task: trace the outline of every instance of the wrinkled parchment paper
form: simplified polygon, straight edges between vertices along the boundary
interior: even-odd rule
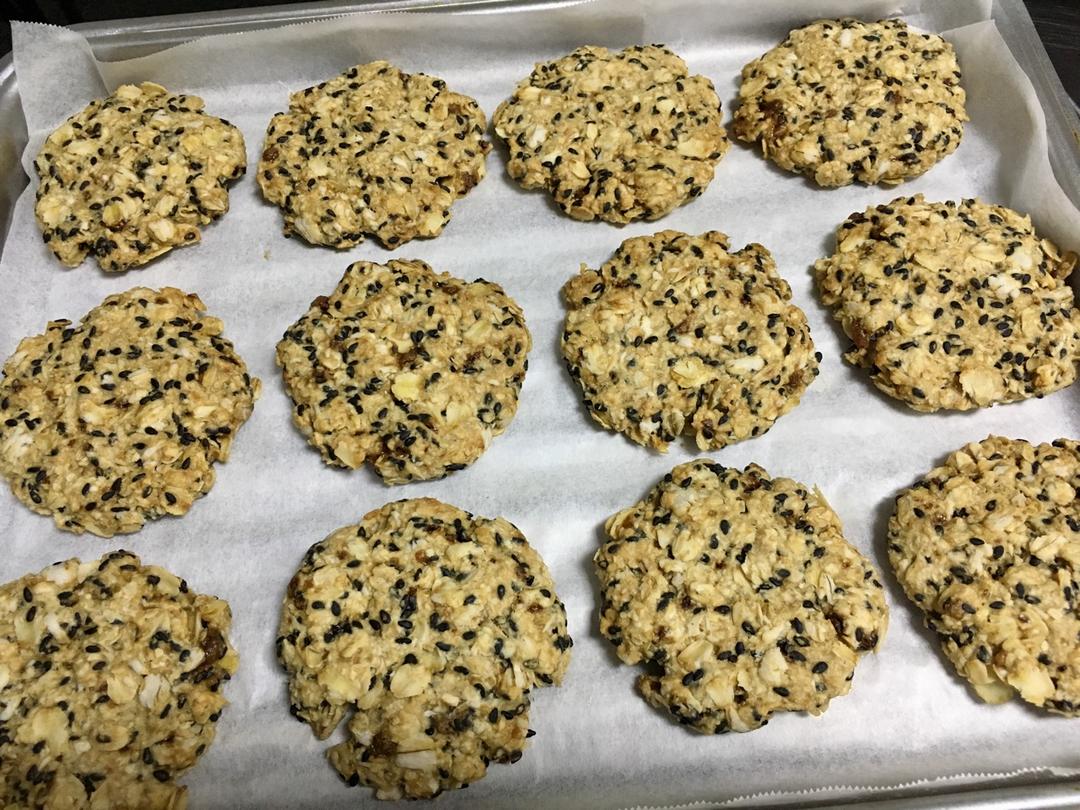
[[[456,205],[444,235],[389,252],[370,242],[342,254],[282,238],[279,210],[261,201],[252,173],[232,189],[232,210],[195,247],[176,250],[144,269],[107,277],[91,263],[66,271],[46,252],[32,218],[33,182],[19,202],[0,267],[5,304],[0,323],[0,357],[12,353],[20,336],[40,332],[49,318],[78,318],[107,295],[137,285],[174,285],[200,294],[265,388],[212,492],[181,519],[158,520],[134,536],[107,540],[63,534],[0,491],[3,581],[71,556],[93,557],[122,546],[187,578],[195,589],[227,598],[236,616],[232,638],[242,657],[215,745],[187,778],[193,808],[351,807],[374,802],[364,788],[347,789],[323,758],[324,745],[287,713],[285,678],[273,656],[279,608],[286,584],[308,546],[390,499],[431,495],[485,516],[504,515],[516,523],[548,562],[566,607],[576,647],[564,687],[538,691],[530,721],[537,733],[520,764],[492,767],[484,781],[439,799],[441,808],[528,806],[593,807],[670,804],[833,785],[886,785],[965,774],[1080,765],[1080,723],[1036,712],[1018,703],[986,707],[954,675],[887,570],[892,623],[881,652],[858,666],[851,695],[836,700],[821,718],[789,714],[750,734],[706,737],[685,731],[635,694],[636,669],[621,665],[598,634],[591,560],[604,518],[639,499],[670,468],[699,454],[686,442],[659,456],[592,424],[557,354],[563,311],[558,289],[585,262],[597,268],[624,239],[666,228],[728,232],[735,247],[755,240],[770,248],[808,318],[824,362],[801,405],[764,436],[709,454],[728,466],[758,462],[772,473],[819,485],[843,519],[849,539],[885,569],[884,532],[894,495],[963,444],[996,433],[1038,441],[1080,434],[1076,388],[1044,398],[962,415],[919,415],[885,398],[839,357],[847,343],[814,295],[809,267],[833,248],[832,231],[849,213],[905,193],[923,192],[932,200],[978,196],[1030,212],[1042,232],[1067,248],[1080,249],[1080,215],[1054,181],[1047,159],[1044,120],[1035,95],[990,21],[990,1],[772,0],[640,2],[599,1],[555,10],[457,14],[366,14],[266,32],[208,38],[137,60],[97,64],[81,36],[55,27],[15,25],[15,62],[32,140],[23,161],[27,171],[47,131],[121,82],[152,80],[205,97],[209,111],[237,123],[247,139],[249,167],[255,167],[268,118],[287,105],[287,93],[379,57],[444,78],[452,89],[475,96],[489,116],[537,60],[557,57],[581,44],[667,43],[714,83],[729,113],[741,66],[779,41],[789,29],[820,16],[903,14],[916,26],[945,33],[958,49],[972,118],[958,152],[899,191],[858,186],[826,191],[772,167],[754,151],[735,142],[702,197],[658,222],[618,226],[570,221],[540,193],[523,192],[505,176],[505,152],[498,145],[488,160],[488,178]],[[475,465],[443,481],[388,488],[368,471],[329,470],[293,427],[274,358],[275,342],[317,295],[329,293],[350,261],[417,257],[458,276],[494,279],[522,304],[535,342],[517,419]]]

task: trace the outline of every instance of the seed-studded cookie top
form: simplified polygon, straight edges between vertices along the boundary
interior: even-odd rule
[[[983,700],[997,704],[1016,696],[1049,711],[1069,716],[1080,716],[1080,587],[1077,580],[1080,569],[1080,443],[1064,439],[1034,446],[1025,441],[992,436],[957,451],[919,483],[899,495],[889,526],[889,559],[906,593],[924,613],[927,626],[938,634],[947,657]]]
[[[95,561],[68,560],[0,586],[0,802],[6,807],[121,808],[178,808],[186,804],[186,789],[173,781],[194,765],[214,739],[216,722],[226,702],[219,691],[236,669],[237,655],[228,642],[230,607],[220,599],[191,592],[185,582],[162,568],[141,565],[138,557],[120,550]]]
[[[386,266],[363,261],[351,265],[331,295],[318,297],[305,315],[286,331],[277,348],[277,360],[294,403],[293,420],[330,465],[357,469],[367,460],[387,484],[438,478],[472,463],[483,453],[492,437],[503,432],[516,412],[518,395],[525,376],[531,341],[520,307],[495,284],[481,280],[467,282],[433,270],[421,261],[391,260]]]
[[[484,178],[486,156],[491,147],[484,137],[486,118],[474,99],[448,90],[443,80],[422,74],[407,74],[383,60],[353,67],[338,77],[292,94],[288,111],[275,115],[267,130],[258,177],[265,198],[283,209],[286,235],[298,234],[309,242],[341,249],[353,247],[370,234],[390,249],[417,237],[436,237],[450,220],[450,206]]]
[[[204,113],[200,97],[171,93],[157,84],[146,82],[139,85],[123,85],[106,99],[97,99],[51,134],[34,160],[40,181],[34,210],[46,244],[62,263],[74,268],[88,256],[95,256],[103,271],[120,271],[141,265],[177,246],[197,243],[200,237],[199,225],[205,225],[228,211],[227,183],[243,175],[247,163],[242,133],[226,121]]]
[[[647,702],[669,710],[680,722],[704,733],[753,730],[766,723],[774,711],[824,712],[831,698],[848,693],[859,653],[876,649],[886,630],[888,611],[878,575],[868,560],[844,539],[839,519],[819,493],[787,478],[772,479],[756,464],[740,472],[704,460],[678,466],[639,503],[613,516],[605,524],[607,539],[594,558],[601,589],[600,629],[627,664],[646,663],[650,669],[638,682]]]
[[[66,320],[50,322],[44,334],[25,338],[4,365],[0,388],[0,469],[17,497],[37,513],[52,515],[59,528],[77,533],[87,531],[105,537],[139,530],[146,520],[183,513],[214,484],[213,462],[227,459],[235,431],[249,418],[260,388],[223,334],[220,320],[203,314],[204,306],[198,296],[172,288],[136,288],[104,299],[75,326]]]
[[[963,123],[968,120],[959,67],[952,46],[937,35],[919,34],[897,19],[869,23],[849,18],[819,21],[793,31],[780,45],[743,67],[739,106],[734,114],[734,133],[741,140],[760,143],[764,155],[782,168],[806,174],[823,187],[843,186],[857,180],[867,183],[894,184],[921,174],[956,149],[961,139]]]
[[[730,254],[727,236],[715,231],[692,237],[672,230],[627,240],[597,272],[586,267],[562,289],[568,309],[561,349],[571,374],[582,387],[587,407],[595,420],[643,445],[663,450],[683,432],[693,434],[700,449],[713,449],[766,432],[776,419],[793,408],[818,372],[817,359],[804,313],[792,303],[789,285],[778,275],[770,252],[756,243]]]
[[[690,74],[683,60],[663,46],[635,46],[615,53],[596,46],[581,47],[559,60],[537,64],[531,75],[517,86],[513,96],[499,106],[494,117],[495,134],[507,142],[509,153],[508,173],[526,189],[546,188],[563,211],[576,219],[624,223],[640,219],[655,220],[703,192],[713,177],[714,169],[729,145],[721,121],[720,102],[711,82],[703,76]]]
[[[975,201],[928,203],[919,194],[851,215],[838,229],[836,254],[814,264],[822,297],[855,345],[844,356],[852,364],[868,368],[875,386],[919,411],[962,410],[1024,399],[1061,389],[1075,381],[1080,351],[1080,314],[1075,307],[1073,291],[1066,280],[1078,260],[1075,253],[1062,254],[1052,243],[1035,235],[1030,219],[1006,208]]]
[[[463,787],[484,775],[489,761],[517,762],[526,740],[531,688],[559,683],[570,660],[565,615],[544,562],[515,527],[503,519],[483,519],[429,498],[391,503],[366,515],[360,524],[343,528],[311,548],[289,585],[279,630],[278,657],[288,672],[292,712],[324,740],[353,708],[346,741],[329,750],[329,759],[346,780],[374,787],[378,798],[427,798],[447,789]]]

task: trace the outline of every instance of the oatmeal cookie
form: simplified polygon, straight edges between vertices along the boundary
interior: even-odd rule
[[[228,211],[228,183],[242,176],[246,167],[245,145],[241,132],[226,121],[204,113],[200,97],[172,93],[152,82],[122,86],[105,99],[97,99],[49,135],[34,161],[40,179],[34,211],[46,245],[63,264],[73,268],[92,255],[104,271],[121,271],[142,265],[176,247],[198,243],[200,228]]]
[[[924,614],[926,626],[937,633],[946,656],[985,702],[1000,703],[1017,696],[1049,712],[1080,717],[1080,591],[1076,586],[1080,560],[1080,442],[1064,439],[1035,446],[1025,441],[992,436],[954,452],[915,486],[899,494],[889,526],[889,559],[905,591]]]
[[[68,560],[0,586],[0,802],[4,807],[169,809],[185,807],[187,789],[174,781],[194,765],[215,738],[215,724],[226,704],[220,688],[237,669],[237,655],[227,640],[231,614],[226,601],[192,592],[185,581],[161,568],[141,565],[139,558],[122,550],[92,561]]]
[[[959,66],[952,46],[938,35],[915,33],[900,19],[867,22],[848,18],[818,21],[793,31],[782,43],[744,67],[733,128],[736,138],[761,145],[763,154],[783,169],[804,173],[821,186],[836,187],[854,182],[894,184],[921,174],[958,148],[967,116]]]
[[[464,787],[484,776],[488,762],[518,762],[527,737],[531,689],[560,683],[567,666],[572,642],[567,632],[564,607],[556,595],[547,567],[517,529],[504,519],[484,519],[432,499],[395,501],[367,514],[359,524],[342,528],[311,548],[287,589],[277,642],[278,658],[289,674],[291,712],[324,740],[351,711],[346,740],[328,750],[329,761],[351,785],[362,783],[375,789],[377,799],[430,798],[445,790]]]
[[[715,167],[729,146],[721,121],[720,101],[709,79],[690,74],[684,61],[662,45],[648,45],[615,52],[589,45],[557,60],[537,64],[530,76],[519,83],[512,97],[500,105],[494,116],[495,133],[508,144],[509,153],[508,174],[526,189],[546,188],[559,208],[574,219],[625,223],[640,219],[655,220],[702,193],[712,179]]]
[[[317,297],[306,314],[286,331],[277,348],[277,360],[294,403],[293,421],[330,465],[356,469],[367,460],[387,484],[442,477],[475,461],[486,449],[492,437],[504,432],[516,412],[518,395],[526,372],[531,340],[521,309],[498,285],[480,279],[470,283],[433,270],[421,261],[393,260],[384,265],[361,261],[350,266],[330,296]]]
[[[75,325],[66,320],[51,321],[43,334],[25,338],[4,365],[0,386],[0,470],[16,496],[35,512],[52,516],[58,528],[77,533],[86,531],[105,537],[139,530],[145,522],[167,514],[182,515],[214,485],[214,462],[227,460],[235,433],[250,415],[261,386],[225,337],[220,319],[206,315],[199,296],[171,288],[136,288],[108,297]]]
[[[438,236],[449,221],[451,205],[485,177],[485,159],[492,146],[483,138],[487,120],[474,99],[448,90],[443,80],[420,73],[407,74],[384,60],[352,67],[342,75],[292,94],[288,111],[276,114],[269,124],[257,175],[264,198],[283,209],[285,235],[298,234],[310,243],[343,249],[355,246],[368,234],[390,249],[416,238]]]
[[[1028,217],[1004,207],[968,199],[961,202],[928,203],[918,194],[851,215],[837,230],[835,254],[816,263],[814,269],[823,300],[854,344],[844,359],[867,370],[878,389],[919,411],[964,410],[1039,396],[1069,386],[1076,378],[1080,349],[1080,316],[1067,278],[1077,263],[1077,254],[1064,252],[1036,234]]]
[[[730,253],[727,236],[714,230],[696,237],[671,230],[627,240],[597,272],[584,266],[562,289],[568,309],[561,346],[570,374],[581,385],[589,412],[601,425],[623,433],[637,443],[662,450],[683,433],[693,434],[700,450],[713,449],[766,432],[779,417],[793,408],[818,373],[818,361],[804,313],[792,302],[789,284],[778,275],[771,253],[756,243]]]
[[[753,463],[742,472],[703,460],[677,466],[639,503],[609,518],[605,527],[607,538],[594,560],[601,587],[600,629],[626,664],[648,664],[637,685],[648,703],[669,710],[681,723],[704,733],[753,730],[765,724],[775,711],[823,712],[832,698],[848,693],[859,654],[877,649],[887,628],[888,610],[879,577],[870,562],[845,540],[838,517],[819,492],[787,478],[773,478]]]

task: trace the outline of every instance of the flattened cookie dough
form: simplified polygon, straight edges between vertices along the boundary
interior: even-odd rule
[[[870,562],[845,540],[839,519],[820,493],[788,478],[771,478],[753,463],[742,472],[703,460],[677,466],[640,503],[609,518],[605,527],[607,539],[594,557],[601,588],[600,626],[624,663],[649,666],[637,685],[648,703],[671,712],[681,723],[704,733],[753,730],[765,724],[775,711],[823,712],[832,698],[847,694],[860,653],[877,649],[886,631],[888,614],[880,579]]]
[[[804,313],[792,303],[789,284],[778,275],[771,253],[758,243],[730,253],[728,237],[714,230],[696,237],[670,230],[627,240],[597,272],[585,267],[562,288],[568,311],[560,346],[571,375],[582,387],[587,408],[595,420],[640,444],[664,451],[681,433],[693,434],[699,449],[714,449],[766,432],[779,417],[793,408],[818,372],[818,361]]]
[[[1047,711],[1073,717],[1080,715],[1080,590],[1076,587],[1080,562],[1080,442],[1064,439],[1036,446],[1024,441],[992,436],[954,452],[915,486],[899,494],[889,526],[889,558],[903,589],[925,615],[925,625],[938,634],[945,655],[985,702],[1000,703],[1017,696]]]
[[[141,565],[139,558],[122,550],[92,561],[70,559],[0,586],[0,797],[2,806],[36,808],[121,808],[125,810],[171,810],[186,806],[186,789],[174,781],[193,766],[215,738],[215,724],[227,702],[220,692],[236,669],[238,657],[227,639],[231,618],[227,602],[190,591],[185,581],[161,568]]]
[[[836,253],[814,264],[821,297],[854,345],[844,356],[851,364],[867,368],[875,386],[918,411],[965,410],[1040,396],[1070,385],[1076,378],[1080,349],[1080,319],[1067,278],[1077,263],[1076,253],[1065,253],[1035,233],[1029,218],[1009,209],[972,200],[929,204],[918,194],[853,214],[838,228]]]
[[[479,279],[471,283],[434,270],[417,260],[392,260],[385,265],[359,261],[349,267],[331,295],[317,297],[308,312],[287,330],[277,347],[277,361],[294,404],[293,421],[331,466],[356,469],[367,461],[387,484],[440,478],[475,461],[513,419],[532,341],[519,306],[496,284]]]
[[[229,210],[227,184],[243,175],[246,167],[245,145],[241,132],[225,120],[204,113],[202,98],[173,93],[152,82],[122,86],[107,98],[96,100],[49,135],[34,161],[40,179],[34,211],[46,245],[63,264],[73,268],[92,255],[104,271],[122,271],[142,265],[176,247],[198,243],[200,228]]]
[[[792,31],[782,43],[743,68],[739,107],[735,110],[733,131],[740,140],[759,143],[765,156],[784,169],[805,174],[821,186],[836,187],[854,182],[894,184],[921,174],[955,150],[962,137],[963,123],[968,120],[960,71],[952,45],[937,35],[914,32],[900,19],[867,22],[846,18],[819,21]]]
[[[504,519],[480,518],[431,498],[393,502],[367,514],[359,524],[342,528],[311,548],[287,589],[277,642],[278,658],[289,674],[290,710],[324,740],[351,711],[346,740],[327,751],[332,764],[350,785],[365,784],[381,799],[428,798],[469,784],[484,776],[488,762],[518,762],[527,737],[531,689],[561,683],[572,647],[564,612],[544,562],[516,528]]]
[[[508,173],[526,189],[548,189],[558,207],[574,219],[625,223],[640,219],[655,220],[702,193],[713,178],[714,168],[729,146],[721,121],[720,101],[709,79],[690,74],[684,61],[662,45],[634,46],[617,52],[594,46],[581,47],[561,59],[537,64],[530,76],[519,83],[512,97],[500,105],[494,116],[495,133],[507,143],[509,153]]]
[[[384,247],[394,248],[414,238],[438,236],[449,221],[451,205],[483,179],[490,145],[484,138],[486,118],[474,99],[448,90],[443,80],[420,73],[408,74],[383,60],[351,68],[338,77],[291,94],[289,110],[275,115],[268,126],[257,177],[265,199],[283,209],[285,235],[298,234],[310,243],[342,249],[361,243],[366,235],[375,237]]]
[[[52,516],[58,528],[76,533],[89,532],[104,537],[136,531],[149,519],[186,513],[196,499],[210,490],[214,481],[213,462],[227,460],[235,433],[250,415],[261,388],[223,334],[221,321],[206,314],[200,297],[172,288],[136,288],[108,297],[76,326],[66,320],[50,321],[44,334],[23,339],[4,366],[0,386],[0,469],[16,496],[34,512]]]

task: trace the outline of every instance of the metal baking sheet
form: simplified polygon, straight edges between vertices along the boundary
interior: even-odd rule
[[[578,0],[410,0],[369,0],[355,3],[318,2],[190,14],[167,15],[86,23],[71,26],[87,38],[99,59],[110,61],[129,58],[157,51],[203,36],[247,31],[314,21],[344,14],[380,11],[419,11],[435,13],[468,10],[492,12],[507,8],[557,8],[575,4]],[[1009,48],[1033,84],[1046,113],[1050,145],[1050,159],[1058,179],[1074,203],[1080,207],[1080,116],[1075,102],[1068,95],[1053,66],[1022,0],[994,0],[992,15]],[[0,59],[0,230],[6,234],[14,202],[28,181],[18,162],[27,139],[26,124],[20,103],[12,56],[9,52]]]
[[[559,2],[508,3],[504,2],[443,3],[403,0],[376,2],[345,5],[322,4],[90,24],[76,27],[89,41],[99,58],[112,61],[147,54],[203,35],[246,31],[323,19],[349,12],[408,10],[497,13],[510,7],[548,10],[552,15],[575,3]],[[999,30],[1035,87],[1047,120],[1050,157],[1058,180],[1074,203],[1080,203],[1080,150],[1076,138],[1076,116],[1048,60],[1020,0],[996,0],[993,13]],[[839,800],[880,801],[888,806],[964,805],[974,807],[999,807],[1001,794],[978,791],[955,794],[956,782],[929,782],[863,790],[857,788],[837,794],[774,795],[763,795],[749,800],[756,805],[792,803],[820,806]],[[0,138],[0,209],[6,233],[12,205],[28,182],[18,163],[27,137],[10,55],[0,62],[0,119],[5,123]],[[1062,804],[1076,797],[1077,781],[1055,778],[1052,773],[1027,771],[1005,780],[992,775],[967,779],[968,785],[993,784],[1020,800],[1021,795],[1046,799],[1039,805]],[[849,771],[853,784],[872,782],[873,772],[852,762]],[[135,548],[149,561],[156,561],[154,546],[133,541],[124,544]],[[655,476],[642,471],[634,492],[642,492],[655,481]],[[384,500],[415,493],[384,490],[369,497]],[[941,658],[929,649],[922,651],[930,665],[942,666]],[[556,271],[552,284],[556,286],[572,267]],[[367,796],[355,790],[345,798],[361,803]],[[527,206],[541,206],[543,201],[534,197],[522,201]],[[338,525],[358,516],[351,513],[331,524]],[[552,352],[551,345],[539,345],[536,352]],[[907,607],[894,603],[894,621],[900,621],[895,613]],[[414,253],[424,257],[428,246],[419,246]],[[590,633],[580,625],[575,630],[579,637]],[[488,168],[493,174],[502,168],[493,162]],[[612,248],[623,236],[611,234]],[[128,287],[141,281],[130,274]],[[912,477],[930,466],[910,470]],[[577,403],[563,402],[565,408],[575,408]],[[644,713],[647,709],[638,701],[637,709]],[[798,272],[798,268],[787,268],[785,274]],[[732,792],[726,787],[722,794],[729,798]],[[592,541],[588,534],[580,542]],[[658,223],[654,230],[669,225]],[[311,766],[322,767],[315,759]]]

